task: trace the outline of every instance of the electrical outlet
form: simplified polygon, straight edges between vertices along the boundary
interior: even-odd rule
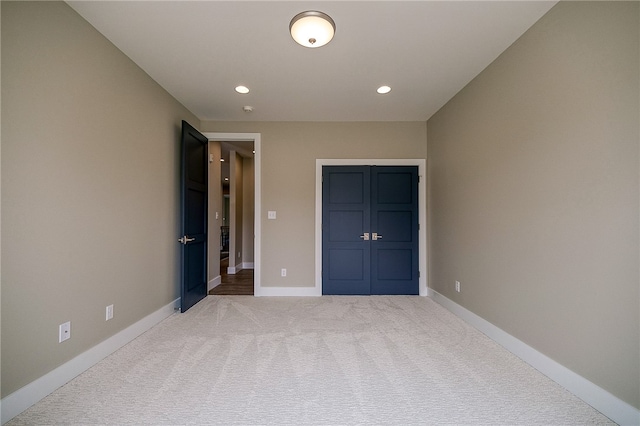
[[[281,275],[282,277],[286,277],[287,275],[287,270],[286,268],[282,268],[281,271]]]
[[[107,306],[106,309],[106,321],[111,320],[113,317],[113,310],[114,308],[112,303],[111,305]]]
[[[63,342],[71,337],[70,333],[70,329],[71,325],[70,326],[70,321],[67,322],[59,325],[59,343]]]
[[[459,281],[455,281],[455,288],[456,292],[461,292],[461,285]]]

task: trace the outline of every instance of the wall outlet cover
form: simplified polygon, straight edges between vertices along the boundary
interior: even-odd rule
[[[113,304],[106,307],[106,319],[107,321],[113,318]]]
[[[69,321],[59,325],[59,343],[69,339],[70,337],[70,321]]]

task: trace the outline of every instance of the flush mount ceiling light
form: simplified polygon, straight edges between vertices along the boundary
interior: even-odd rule
[[[382,86],[377,89],[377,93],[380,94],[386,94],[390,92],[391,91],[391,87],[384,85],[386,86]]]
[[[235,91],[241,94],[245,94],[249,93],[249,88],[248,88],[245,86],[240,85],[235,88]]]
[[[332,18],[323,12],[315,11],[305,11],[297,15],[291,20],[289,28],[292,38],[299,44],[305,47],[314,48],[320,47],[330,42],[334,35],[335,31],[335,24]]]

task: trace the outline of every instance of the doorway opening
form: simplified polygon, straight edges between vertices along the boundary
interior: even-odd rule
[[[260,133],[202,133],[210,141],[210,168],[219,172],[214,172],[210,187],[210,195],[213,205],[209,212],[210,222],[210,245],[213,253],[209,257],[209,282],[208,289],[212,295],[221,284],[228,284],[224,294],[250,294],[259,295],[260,281]]]

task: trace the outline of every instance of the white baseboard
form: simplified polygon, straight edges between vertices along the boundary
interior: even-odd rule
[[[227,274],[232,275],[233,275],[244,269],[254,269],[254,263],[252,262],[243,262],[245,263],[240,263],[238,264],[234,267],[228,267],[227,270]]]
[[[208,282],[207,291],[208,292],[214,288],[221,284],[221,276],[219,275]]]
[[[432,289],[428,289],[428,296],[441,305],[468,323],[554,381],[612,420],[620,425],[640,425],[640,410],[621,400],[607,391],[560,364],[477,315]]]
[[[264,287],[260,286],[254,288],[254,295],[257,297],[263,296],[276,297],[284,296],[282,297],[290,296],[297,297],[322,296],[321,289],[314,287]]]
[[[74,358],[57,368],[7,396],[0,401],[1,424],[5,423],[94,365],[174,313],[180,305],[179,298],[161,308]]]

